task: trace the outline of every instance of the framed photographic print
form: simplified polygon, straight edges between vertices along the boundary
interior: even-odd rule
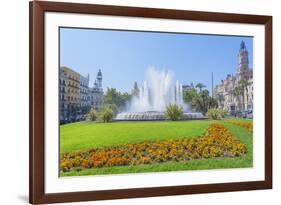
[[[30,5],[30,204],[128,198],[263,189],[270,189],[272,185],[272,16],[248,15],[161,9],[34,1]]]

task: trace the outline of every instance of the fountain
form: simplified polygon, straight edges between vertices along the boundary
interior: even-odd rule
[[[165,112],[167,105],[171,104],[175,104],[183,107],[184,112],[183,117],[184,120],[193,119],[201,119],[206,118],[200,113],[189,112],[188,105],[184,103],[183,99],[183,95],[182,84],[177,80],[175,84],[172,71],[159,71],[153,68],[149,68],[146,74],[146,79],[143,83],[143,85],[140,89],[137,95],[133,96],[132,100],[128,106],[127,111],[117,114],[115,120],[120,121],[143,121],[162,120],[166,120]]]

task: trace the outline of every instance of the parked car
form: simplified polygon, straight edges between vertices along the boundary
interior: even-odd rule
[[[234,116],[238,118],[242,118],[243,116],[243,112],[241,111],[236,111],[235,115]]]
[[[238,111],[232,110],[231,110],[229,114],[232,116],[236,116],[237,112]]]
[[[85,120],[85,116],[81,114],[80,114],[76,116],[76,121],[80,121]]]
[[[232,116],[239,118],[245,118],[252,119],[253,117],[253,111],[251,110],[241,111],[237,111],[233,110],[228,113]]]
[[[248,110],[246,117],[246,118],[251,119],[253,119],[253,111],[252,110]]]

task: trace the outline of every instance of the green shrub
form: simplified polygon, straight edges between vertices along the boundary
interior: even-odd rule
[[[113,115],[116,116],[118,112],[118,106],[117,108],[116,104],[103,104],[103,106],[101,108],[102,111],[105,107],[106,110],[106,108],[110,108],[113,112]]]
[[[98,113],[95,109],[91,108],[91,109],[87,115],[87,118],[92,121],[96,121],[98,116]]]
[[[166,117],[171,120],[174,121],[182,119],[183,114],[183,110],[182,106],[181,106],[174,104],[169,104],[166,108]]]
[[[99,120],[105,122],[109,122],[113,119],[114,111],[108,106],[104,106],[99,113]]]
[[[209,109],[207,113],[207,116],[210,118],[215,120],[224,118],[227,113],[226,111],[220,108],[211,108],[213,109]]]
[[[227,111],[222,109],[219,109],[220,111],[221,118],[225,118],[227,114]]]

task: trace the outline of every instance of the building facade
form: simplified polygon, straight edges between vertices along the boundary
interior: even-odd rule
[[[59,84],[59,104],[60,122],[69,122],[79,120],[82,116],[86,114],[88,110],[92,107],[97,110],[100,109],[102,103],[103,97],[102,78],[102,74],[100,69],[98,73],[93,88],[89,88],[89,82],[90,78],[88,74],[86,78],[74,70],[64,66],[60,67]]]
[[[60,121],[66,118],[67,112],[67,91],[66,93],[67,87],[67,75],[65,70],[61,69],[60,68],[59,87],[59,103],[60,111],[59,109],[60,115]]]
[[[60,113],[60,118],[63,119],[69,119],[74,117],[79,109],[80,103],[80,74],[73,70],[67,67],[61,67],[60,70],[60,80],[62,84],[60,85],[61,89],[60,95],[61,95],[60,103],[61,109],[59,110],[64,110],[64,112]]]
[[[192,90],[196,88],[195,87],[192,82],[190,85],[182,85],[183,92],[187,92]]]
[[[253,70],[249,66],[249,62],[248,51],[243,40],[240,45],[238,56],[238,62],[237,71],[235,75],[228,74],[226,78],[220,82],[222,83],[215,86],[214,91],[214,96],[218,101],[219,107],[231,113],[232,112],[248,110],[253,110]]]
[[[82,108],[90,106],[90,102],[89,89],[89,75],[88,73],[87,77],[85,77],[81,75],[80,76],[80,107],[82,107]]]

